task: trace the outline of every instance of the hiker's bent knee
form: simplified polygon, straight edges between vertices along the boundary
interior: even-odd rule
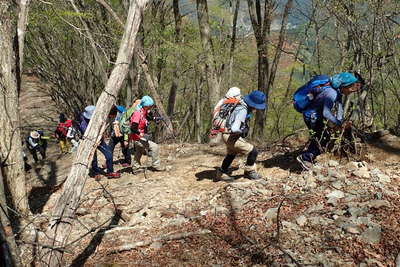
[[[253,166],[256,161],[258,154],[258,152],[256,148],[254,146],[253,148],[248,155],[246,165]]]

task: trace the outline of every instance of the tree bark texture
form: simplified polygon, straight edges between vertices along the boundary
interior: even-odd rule
[[[258,56],[258,90],[263,91],[267,96],[268,88],[268,82],[267,80],[269,68],[268,53],[268,37],[270,25],[271,24],[269,16],[271,16],[270,12],[270,8],[267,8],[268,3],[264,3],[266,7],[264,14],[264,18],[262,17],[261,6],[260,0],[252,1],[254,0],[248,0],[248,5],[249,13],[254,33],[256,40]],[[266,116],[266,112],[258,110],[257,109],[255,119],[255,128],[253,132],[253,136],[263,136],[264,131],[264,127]]]
[[[209,97],[209,102],[210,114],[212,113],[214,106],[218,101],[220,97],[220,83],[217,76],[216,66],[213,48],[212,44],[208,13],[207,0],[197,0],[197,13],[199,25],[201,42],[202,42],[205,70],[205,74],[207,81]]]
[[[16,210],[23,216],[28,214],[28,204],[26,196],[25,175],[21,141],[19,107],[18,88],[20,87],[19,64],[17,60],[19,51],[15,45],[13,48],[13,40],[17,36],[16,13],[16,6],[10,1],[3,1],[0,5],[0,78],[0,165],[3,175],[6,188],[10,191],[13,205]]]
[[[28,8],[30,0],[20,0],[18,4],[19,6],[19,11],[17,27],[18,44],[19,54],[19,65],[20,73],[22,74],[23,65],[24,53],[24,45],[26,29],[27,24],[28,12]]]
[[[166,112],[160,97],[157,91],[158,86],[158,82],[156,78],[153,78],[149,71],[143,50],[140,47],[137,51],[138,55],[141,60],[141,67],[148,83],[150,91],[158,110],[164,121],[166,126],[166,129],[167,137],[172,137],[174,136],[174,132],[172,123]]]
[[[96,108],[82,141],[79,147],[70,172],[68,177],[64,185],[63,191],[56,203],[46,232],[47,242],[50,247],[62,248],[66,245],[71,228],[73,224],[76,209],[78,208],[82,192],[87,176],[91,160],[104,131],[107,118],[112,105],[115,104],[121,86],[129,70],[129,66],[133,55],[135,45],[136,37],[142,16],[142,12],[148,0],[130,1],[127,19],[116,62],[104,89],[97,103]],[[58,266],[62,265],[63,251],[60,249],[51,249],[47,248],[42,251],[43,260],[42,266]]]
[[[234,10],[233,8],[232,27],[231,44],[230,48],[229,59],[229,86],[232,87],[233,64],[234,62],[234,55],[236,43],[236,34],[237,22],[240,4],[240,0],[236,0]]]
[[[264,7],[262,11],[262,4],[260,0],[252,1],[254,0],[248,0],[248,5],[249,13],[256,41],[258,54],[258,90],[263,91],[266,96],[266,102],[268,105],[269,94],[274,82],[281,53],[282,48],[284,44],[286,33],[286,29],[289,11],[292,6],[292,0],[288,0],[286,3],[281,22],[281,28],[278,41],[273,55],[273,59],[271,63],[269,61],[270,53],[268,45],[271,43],[270,36],[271,26],[273,15],[273,13],[277,6],[277,1],[266,1],[263,3]],[[267,109],[263,110],[257,110],[255,120],[255,128],[253,132],[253,136],[263,137],[264,133]]]
[[[6,206],[6,196],[5,192],[4,183],[3,184],[4,178],[0,167],[0,206],[1,204],[0,213],[0,255],[3,255],[2,259],[0,259],[0,266],[21,266],[20,255],[18,246],[16,244],[14,236],[9,218],[8,212]]]
[[[83,25],[84,26],[86,35],[93,50],[93,54],[95,58],[95,64],[100,75],[104,83],[104,85],[107,81],[107,73],[103,59],[99,54],[97,48],[96,43],[90,29],[88,24],[82,16],[78,16]],[[79,9],[76,6],[73,0],[69,0],[73,8],[77,13],[81,13]]]
[[[178,74],[178,69],[179,67],[178,62],[180,61],[176,61],[175,66],[173,72],[173,78],[169,93],[168,102],[167,113],[170,118],[173,116],[174,112],[176,97],[178,86],[179,79]],[[173,0],[173,6],[175,25],[175,45],[179,47],[180,46],[181,38],[180,34],[182,25],[182,18],[180,14],[179,4],[179,0]],[[179,57],[179,51],[178,51],[176,56]]]

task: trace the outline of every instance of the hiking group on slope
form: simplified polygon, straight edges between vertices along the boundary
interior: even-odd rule
[[[139,101],[135,101],[132,106],[127,109],[121,106],[114,106],[109,113],[109,119],[107,123],[107,134],[110,138],[108,144],[103,136],[97,148],[103,154],[106,160],[106,171],[105,176],[109,178],[120,178],[120,172],[114,172],[113,163],[113,153],[116,145],[119,143],[124,157],[121,167],[132,167],[132,173],[137,173],[143,171],[145,167],[153,171],[162,171],[166,169],[161,163],[158,144],[151,140],[151,136],[148,130],[149,126],[149,122],[157,120],[152,112],[154,105],[153,99],[149,96],[144,96]],[[96,106],[87,106],[80,116],[79,125],[79,130],[83,137]],[[98,166],[97,159],[97,152],[95,152],[92,162],[90,174],[92,176],[99,180],[103,172]],[[151,159],[151,166],[142,166],[141,161],[142,155],[148,155]],[[134,158],[132,164],[130,144],[132,144],[134,153]]]
[[[333,76],[319,75],[314,77],[296,91],[293,98],[294,102],[294,108],[303,115],[304,122],[310,131],[310,140],[308,146],[296,159],[306,171],[311,168],[317,158],[329,142],[333,132],[350,127],[352,123],[343,119],[343,110],[342,97],[361,90],[364,82],[361,76],[347,72],[343,72]],[[102,174],[109,178],[120,178],[120,173],[113,170],[113,153],[116,145],[120,144],[123,156],[122,167],[132,167],[132,173],[137,173],[145,169],[140,160],[144,154],[151,158],[150,171],[164,171],[165,167],[161,163],[159,145],[153,141],[149,129],[149,121],[159,121],[160,117],[153,115],[154,101],[150,96],[144,96],[139,100],[134,101],[131,107],[125,108],[117,105],[113,106],[108,117],[106,134],[109,138],[109,143],[103,136],[97,148],[104,156],[106,161],[104,174],[97,162],[97,152],[95,152],[91,165],[90,176],[100,179]],[[242,97],[239,87],[232,87],[216,105],[212,115],[212,128],[210,132],[210,143],[215,143],[223,142],[226,147],[226,154],[221,165],[216,171],[214,181],[232,181],[230,166],[237,155],[246,155],[247,157],[244,169],[244,177],[253,180],[263,178],[257,170],[256,163],[258,152],[255,146],[249,143],[246,139],[249,132],[249,122],[253,115],[253,110],[262,110],[266,108],[266,97],[263,92],[256,90]],[[92,105],[86,107],[78,119],[77,126],[73,126],[73,122],[66,119],[65,114],[60,114],[59,123],[55,132],[62,153],[68,150],[71,142],[75,151],[77,147],[76,135],[83,136],[96,107]],[[42,132],[32,131],[27,140],[28,149],[37,162],[37,150],[45,159],[46,142],[40,139]],[[135,155],[132,163],[131,153]]]
[[[294,95],[294,106],[296,110],[302,113],[304,121],[310,132],[310,140],[306,149],[296,158],[304,169],[309,170],[313,165],[317,157],[330,141],[332,133],[338,130],[347,128],[351,126],[351,122],[343,119],[343,110],[342,95],[347,96],[354,92],[360,91],[364,83],[363,79],[357,74],[352,74],[348,72],[343,72],[331,77],[324,75],[315,76],[307,83],[298,89]],[[252,111],[258,109],[263,110],[266,106],[264,93],[259,91],[254,91],[241,98],[240,88],[232,87],[227,93],[224,98],[220,100],[214,109],[213,116],[213,127],[210,134],[211,138],[222,139],[226,146],[227,151],[220,167],[217,169],[214,181],[229,181],[233,179],[230,175],[229,167],[238,154],[242,154],[247,155],[246,163],[243,177],[254,180],[262,178],[256,168],[257,149],[245,140],[249,130],[249,121],[252,116]]]

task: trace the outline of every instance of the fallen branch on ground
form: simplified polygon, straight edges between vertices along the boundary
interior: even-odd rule
[[[184,239],[192,236],[210,234],[212,232],[209,230],[203,229],[198,231],[192,232],[179,233],[162,235],[158,237],[148,240],[140,241],[133,243],[120,246],[117,247],[112,249],[109,253],[110,254],[115,253],[132,250],[136,248],[141,247],[147,246],[155,242],[176,240],[183,239]]]

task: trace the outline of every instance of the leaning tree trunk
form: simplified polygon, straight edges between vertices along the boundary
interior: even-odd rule
[[[136,37],[142,16],[142,9],[149,0],[132,0],[130,3],[124,34],[122,38],[117,58],[116,64],[97,103],[96,109],[86,131],[82,142],[79,147],[70,172],[68,177],[64,185],[64,189],[57,201],[52,214],[46,233],[48,248],[43,249],[43,266],[60,266],[62,263],[63,253],[63,249],[50,249],[53,248],[63,248],[67,241],[74,220],[75,212],[78,207],[85,182],[87,178],[88,170],[91,160],[104,131],[104,124],[111,108],[116,101],[121,86],[128,72],[130,63],[133,55]]]
[[[4,178],[6,188],[10,190],[12,200],[11,202],[21,217],[28,214],[28,204],[26,196],[25,176],[20,129],[19,105],[18,96],[20,85],[20,72],[18,42],[16,20],[16,6],[10,1],[5,1],[0,4],[0,100],[0,165]],[[13,47],[13,40],[15,45]]]
[[[205,69],[207,81],[209,96],[209,104],[210,114],[212,113],[214,106],[218,101],[220,96],[220,86],[217,75],[216,66],[210,33],[210,29],[208,13],[207,0],[197,0],[197,12],[200,31],[200,36],[202,44],[203,50]]]
[[[22,74],[22,70],[24,54],[24,44],[26,29],[28,14],[28,8],[30,0],[20,0],[18,4],[19,4],[19,11],[17,27],[18,40],[19,58],[20,73]]]
[[[152,98],[153,97],[158,110],[165,123],[166,127],[166,133],[165,137],[170,138],[170,137],[174,137],[174,132],[172,123],[169,117],[166,112],[160,97],[157,91],[158,86],[158,82],[156,78],[155,77],[153,78],[149,71],[147,63],[145,59],[145,56],[143,52],[142,47],[141,47],[137,49],[138,58],[139,57],[141,61],[141,69],[142,69],[147,81]]]

